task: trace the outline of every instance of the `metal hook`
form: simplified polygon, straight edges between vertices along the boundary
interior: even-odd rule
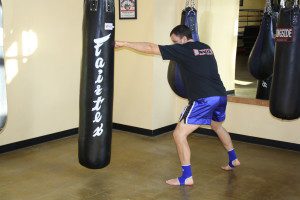
[[[97,11],[98,9],[98,0],[89,0],[90,4],[90,11]]]
[[[263,10],[269,14],[272,14],[272,7],[271,0],[266,0],[265,10]]]
[[[113,12],[114,10],[114,1],[112,0],[106,0],[106,12]]]

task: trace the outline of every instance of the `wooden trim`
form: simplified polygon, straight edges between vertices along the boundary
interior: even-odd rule
[[[261,9],[239,9],[240,12],[263,12],[263,10]]]
[[[255,105],[260,106],[269,107],[269,102],[268,100],[264,100],[248,98],[232,96],[228,96],[228,101],[230,102],[244,104]]]
[[[239,17],[260,17],[261,19],[262,15],[239,15]]]

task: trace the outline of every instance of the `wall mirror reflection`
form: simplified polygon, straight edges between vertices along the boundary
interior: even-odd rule
[[[275,42],[274,36],[276,31],[276,24],[279,10],[282,5],[289,7],[293,6],[295,2],[292,0],[240,0],[239,19],[239,26],[237,50],[236,60],[235,83],[235,96],[240,97],[269,100],[269,97],[272,80],[273,68],[272,64],[274,59],[274,56]]]

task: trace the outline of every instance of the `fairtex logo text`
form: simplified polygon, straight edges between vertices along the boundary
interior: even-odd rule
[[[94,88],[96,88],[94,92],[96,95],[97,99],[93,101],[94,105],[93,109],[92,107],[92,112],[95,112],[93,123],[95,123],[99,124],[93,133],[93,137],[101,136],[102,135],[104,126],[102,122],[102,115],[100,111],[102,105],[105,100],[105,99],[102,95],[102,91],[103,89],[101,85],[103,81],[104,77],[103,76],[103,70],[105,66],[105,62],[103,58],[101,57],[101,53],[103,44],[109,40],[111,34],[108,35],[101,38],[94,39],[95,47],[94,45],[95,51],[95,55],[97,59],[96,59],[94,67],[98,70],[98,75],[96,80],[94,83],[96,87]]]

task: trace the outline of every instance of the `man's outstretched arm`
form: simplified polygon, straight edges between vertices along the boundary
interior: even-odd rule
[[[144,42],[131,42],[115,41],[115,46],[116,48],[121,47],[125,47],[144,53],[157,55],[161,55],[158,45],[156,44]]]

